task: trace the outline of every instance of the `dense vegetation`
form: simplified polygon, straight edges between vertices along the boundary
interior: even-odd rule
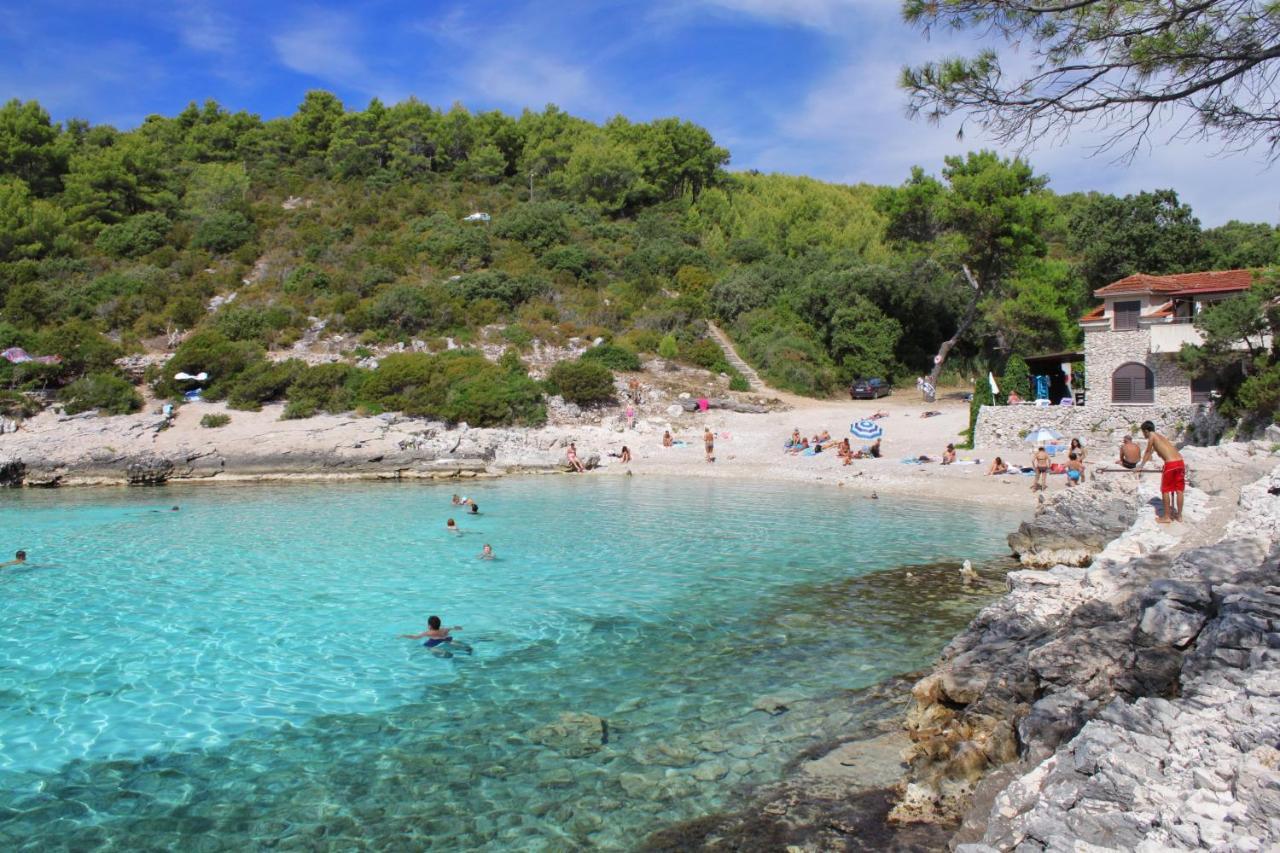
[[[937,179],[918,169],[898,188],[837,186],[803,178],[726,172],[728,156],[701,127],[680,120],[585,122],[551,107],[515,117],[407,102],[349,112],[332,94],[311,91],[293,116],[266,121],[209,103],[170,117],[153,116],[128,133],[75,120],[57,125],[36,102],[11,101],[0,109],[0,346],[63,357],[59,364],[0,362],[0,388],[59,390],[69,406],[131,411],[140,401],[119,382],[118,357],[182,340],[165,368],[148,376],[158,394],[177,399],[187,387],[171,378],[178,371],[210,373],[205,395],[242,409],[287,399],[286,417],[352,409],[403,411],[477,424],[540,423],[547,390],[587,404],[610,398],[611,370],[635,370],[644,353],[732,374],[718,346],[704,336],[706,318],[720,322],[767,381],[805,394],[828,395],[856,376],[874,374],[897,380],[926,372],[943,343],[956,337],[948,365],[959,377],[1001,368],[1008,356],[1074,347],[1091,289],[1128,273],[1274,264],[1280,260],[1280,235],[1272,225],[1236,223],[1205,231],[1171,190],[1129,196],[1055,195],[1028,164],[982,152],[948,160]],[[267,350],[286,348],[308,335],[338,336],[363,348],[419,340],[429,352],[384,357],[376,370],[266,359]],[[519,358],[534,344],[601,337],[609,343],[535,383]],[[494,364],[468,346],[503,343],[509,354]],[[235,295],[215,311],[210,299]]]

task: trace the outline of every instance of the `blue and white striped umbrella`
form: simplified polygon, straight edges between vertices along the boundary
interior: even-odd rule
[[[1046,426],[1042,426],[1028,433],[1026,437],[1026,442],[1030,444],[1049,444],[1054,443],[1062,439],[1062,434],[1056,430]]]
[[[855,438],[866,440],[877,439],[883,435],[883,429],[875,421],[868,419],[864,419],[851,424],[850,431]]]

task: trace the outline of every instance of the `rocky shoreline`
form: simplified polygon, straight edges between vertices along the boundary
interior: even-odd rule
[[[1151,507],[1159,501],[1157,478],[1107,477],[1052,497],[1009,540],[1024,565],[1051,568],[1008,573],[1009,594],[990,604],[948,645],[935,669],[914,683],[905,718],[852,732],[836,749],[800,757],[799,766],[834,760],[851,771],[818,781],[801,768],[777,785],[754,793],[742,810],[667,829],[646,840],[645,849],[929,850],[990,851],[1207,849],[1260,852],[1280,845],[1280,467],[1268,445],[1184,449],[1191,473],[1187,525],[1157,525]],[[902,775],[884,778],[897,757]],[[880,772],[865,772],[869,760]]]

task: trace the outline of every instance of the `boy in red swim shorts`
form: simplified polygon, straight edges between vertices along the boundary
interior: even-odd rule
[[[1185,487],[1185,464],[1179,452],[1168,439],[1156,431],[1153,422],[1147,421],[1141,425],[1141,431],[1148,444],[1139,467],[1144,468],[1154,452],[1159,455],[1164,462],[1161,486],[1163,515],[1156,518],[1159,523],[1168,523],[1182,520],[1182,516]]]

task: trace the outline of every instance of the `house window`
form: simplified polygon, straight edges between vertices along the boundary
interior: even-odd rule
[[[1120,366],[1112,375],[1112,403],[1149,404],[1154,402],[1154,373],[1143,364],[1131,362]]]
[[[1115,302],[1113,306],[1113,329],[1118,331],[1125,330],[1136,330],[1138,326],[1138,320],[1141,310],[1141,301],[1127,301],[1125,302]]]
[[[1212,395],[1215,390],[1215,384],[1212,378],[1194,378],[1191,383],[1191,399],[1193,404],[1204,403],[1209,403],[1212,399]]]

